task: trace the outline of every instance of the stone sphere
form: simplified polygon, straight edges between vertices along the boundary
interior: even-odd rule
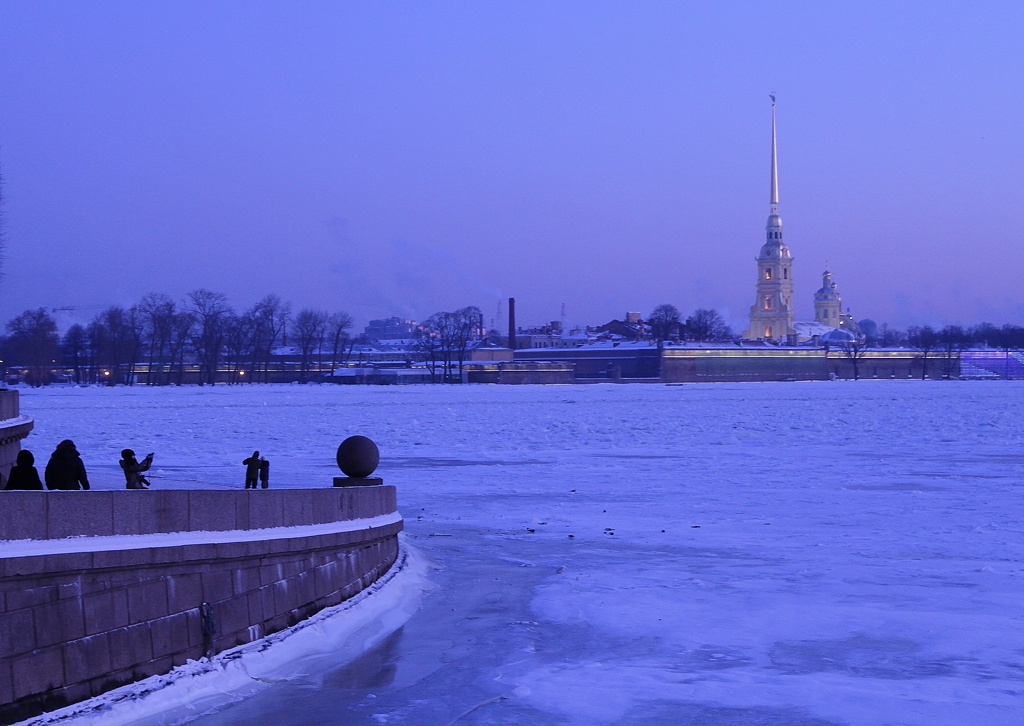
[[[340,445],[337,451],[337,463],[342,472],[348,477],[357,478],[369,477],[375,470],[379,463],[379,450],[375,443],[370,439],[364,436],[356,435],[345,439]]]

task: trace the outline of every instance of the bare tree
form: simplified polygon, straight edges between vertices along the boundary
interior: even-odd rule
[[[149,372],[146,380],[149,385],[157,385],[161,383],[171,347],[176,309],[174,301],[168,296],[158,293],[149,293],[142,298],[137,307],[145,322],[145,341],[148,347]]]
[[[6,327],[11,336],[11,344],[19,359],[29,370],[29,385],[41,386],[49,382],[53,365],[58,351],[59,338],[56,323],[44,307],[33,310],[27,310],[17,317],[8,322]]]
[[[458,381],[462,383],[465,358],[469,343],[482,333],[482,313],[477,306],[468,306],[455,311],[454,316],[455,331],[452,342],[453,346],[453,351],[458,361]]]
[[[1009,378],[1010,351],[1024,349],[1024,328],[1016,325],[1006,324],[998,328],[989,324],[982,324],[975,332],[975,338],[984,342],[991,347],[1001,350],[1004,355],[1004,378]]]
[[[3,175],[0,172],[0,277],[3,277],[3,263],[5,259],[6,245],[6,226],[4,210],[5,196],[4,192],[5,182]]]
[[[141,337],[141,317],[135,312],[119,306],[111,306],[97,315],[86,329],[96,356],[96,364],[103,367],[101,379],[108,384],[131,383],[135,359],[139,352]]]
[[[443,345],[440,330],[442,326],[441,317],[445,313],[436,313],[423,322],[418,331],[416,347],[416,351],[427,366],[430,373],[432,383],[438,382],[438,368],[442,370],[442,381],[444,368],[443,359]]]
[[[332,367],[337,366],[339,349],[344,350],[345,344],[349,341],[349,336],[347,332],[352,326],[353,322],[352,316],[346,312],[342,311],[331,315],[327,322],[326,330],[329,338],[332,344],[332,358],[331,356]]]
[[[293,325],[297,346],[300,351],[300,382],[306,383],[309,379],[310,366],[313,352],[319,348],[322,343],[324,333],[324,329],[328,319],[328,314],[322,311],[310,309],[303,309],[295,317]]]
[[[262,372],[263,382],[269,382],[269,369],[274,347],[284,336],[290,316],[290,304],[282,301],[277,295],[269,294],[254,305],[246,314],[251,318],[253,327],[252,364],[250,371],[250,382],[257,382]]]
[[[734,338],[732,331],[718,312],[713,309],[697,309],[685,322],[686,333],[691,340],[698,341],[710,341]]]
[[[939,346],[940,341],[937,333],[929,326],[919,327],[915,326],[907,329],[907,338],[908,344],[921,352],[920,358],[922,362],[922,381],[927,377],[928,354]]]
[[[651,328],[652,337],[658,340],[678,340],[680,331],[681,319],[681,312],[672,304],[660,304],[653,310],[647,321]]]
[[[891,348],[900,347],[907,342],[907,334],[903,331],[894,328],[890,328],[888,324],[884,323],[880,326],[878,333],[878,346],[885,348]]]
[[[441,350],[444,369],[443,380],[446,384],[453,382],[453,374],[454,354],[456,349],[462,323],[457,313],[449,312],[437,313],[437,330],[441,345]]]
[[[956,365],[960,352],[969,348],[973,341],[971,336],[959,325],[948,325],[938,332],[938,337],[941,348],[944,353],[944,361],[943,372],[945,377],[951,376]]]
[[[854,376],[854,380],[859,380],[859,363],[864,357],[869,347],[865,340],[856,335],[840,344],[840,349],[845,358],[850,362],[853,368]]]
[[[241,383],[245,373],[242,369],[243,365],[251,356],[254,336],[253,331],[255,320],[247,313],[239,316],[230,315],[226,321],[225,330],[225,349],[228,360],[232,365],[232,369],[229,381],[232,384]]]
[[[193,337],[197,319],[191,311],[185,309],[173,315],[170,322],[171,332],[169,355],[170,364],[167,376],[167,383],[170,383],[175,368],[177,369],[175,378],[177,385],[182,385],[184,381],[185,369],[185,359],[189,344]]]
[[[85,370],[88,358],[88,345],[86,332],[82,325],[74,324],[68,329],[61,342],[61,352],[64,365],[73,369],[73,379],[75,383],[82,383],[85,379]]]
[[[188,294],[189,309],[196,321],[196,325],[192,341],[200,367],[200,384],[206,383],[215,384],[218,366],[222,355],[227,322],[232,312],[225,295],[204,289],[198,289]]]

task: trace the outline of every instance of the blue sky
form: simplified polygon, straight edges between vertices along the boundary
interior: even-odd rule
[[[781,214],[794,257],[798,318],[811,318],[811,297],[827,259],[852,314],[896,325],[1023,321],[1024,108],[1019,85],[1024,62],[1024,6],[1019,3],[529,3],[31,3],[2,1],[0,5],[0,162],[6,182],[7,261],[0,289],[0,316],[6,319],[29,307],[78,305],[84,319],[108,303],[129,304],[154,289],[178,296],[200,285],[225,292],[240,308],[273,291],[297,305],[350,310],[359,321],[390,315],[417,317],[474,303],[493,317],[498,299],[514,295],[522,324],[558,319],[562,302],[570,321],[595,323],[670,301],[684,310],[717,306],[737,326],[745,321],[768,204],[769,91],[778,93]]]

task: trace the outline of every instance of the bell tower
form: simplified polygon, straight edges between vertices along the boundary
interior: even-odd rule
[[[844,318],[841,298],[831,273],[825,269],[822,279],[822,287],[814,294],[815,321],[834,328],[839,328]]]
[[[775,342],[789,342],[796,333],[794,326],[792,271],[793,258],[788,247],[784,244],[782,220],[778,213],[778,184],[776,138],[775,98],[772,94],[772,133],[771,156],[770,210],[766,227],[766,240],[757,259],[757,275],[755,303],[750,307],[750,328],[744,334],[744,338],[769,340]]]

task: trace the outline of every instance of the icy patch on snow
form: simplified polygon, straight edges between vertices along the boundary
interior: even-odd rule
[[[349,600],[327,609],[289,628],[256,641],[221,653],[210,659],[191,661],[165,675],[151,677],[90,699],[22,722],[15,726],[43,726],[72,723],[76,726],[164,726],[183,724],[250,697],[276,683],[301,678],[316,667],[316,661],[329,657],[332,663],[347,662],[376,645],[404,624],[418,608],[420,594],[431,586],[426,577],[427,561],[421,553],[403,542],[398,561],[381,579]]]

